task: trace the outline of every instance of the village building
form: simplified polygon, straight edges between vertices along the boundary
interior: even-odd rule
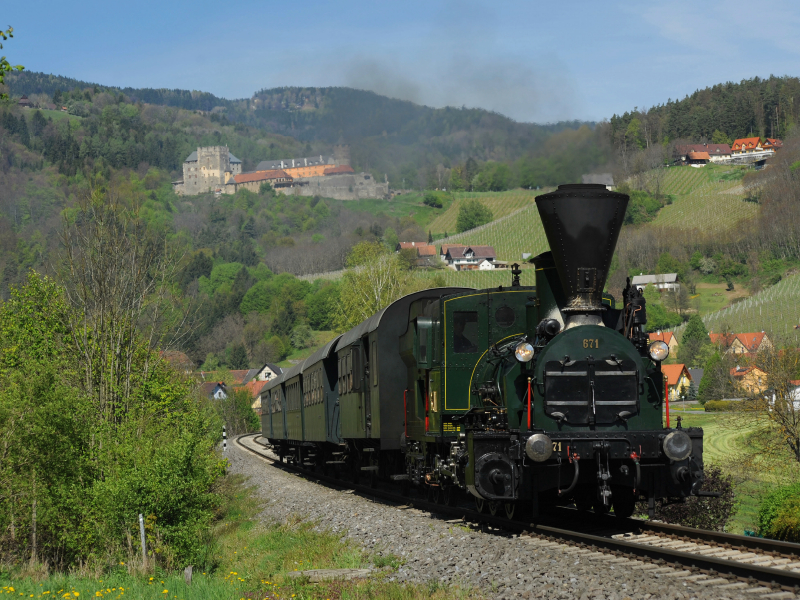
[[[763,393],[767,388],[767,373],[761,369],[755,366],[738,366],[731,369],[730,374],[739,389],[743,392],[750,394]]]
[[[415,255],[416,265],[424,267],[434,266],[437,254],[435,246],[426,243],[412,242],[400,242],[395,246],[395,251],[398,252],[402,250],[413,250]]]
[[[732,155],[734,155],[759,152],[763,150],[763,149],[760,137],[752,137],[748,138],[743,138],[735,140],[732,146]]]
[[[659,332],[653,333],[648,333],[650,343],[657,341],[663,341],[668,345],[670,354],[673,354],[677,351],[678,343],[676,336],[671,332]]]
[[[258,193],[262,184],[267,183],[275,189],[291,186],[293,181],[292,177],[282,170],[267,170],[238,174],[228,178],[225,185],[226,189],[223,193],[234,193],[239,189],[246,189],[255,193]],[[234,188],[229,191],[228,186]]]
[[[691,161],[691,155],[695,154],[695,160],[698,159],[697,155],[707,154],[708,156],[703,158],[708,162],[720,163],[730,160],[731,156],[731,146],[728,144],[690,144],[686,145],[677,146],[675,159],[679,162],[686,164]]]
[[[685,364],[662,364],[662,372],[667,381],[667,385],[669,396],[669,400],[672,402],[685,398],[690,388],[692,380],[690,373]]]
[[[33,108],[34,106],[33,102],[25,95],[22,95],[22,96],[18,102],[17,105],[23,108]]]
[[[226,384],[223,382],[208,381],[201,384],[200,389],[200,393],[205,397],[209,399],[220,400],[224,400],[228,398]]]
[[[702,151],[704,152],[689,152],[687,156],[687,164],[697,167],[701,167],[710,162],[710,157],[708,152]]]
[[[716,334],[712,332],[709,333],[710,341],[721,349],[727,354],[755,354],[763,350],[768,350],[775,347],[765,332],[761,332],[735,334]]]
[[[443,261],[451,268],[458,271],[465,270],[477,270],[482,263],[487,262],[494,268],[493,264],[496,259],[496,252],[492,246],[475,246],[453,245],[442,245],[442,251],[444,255]],[[481,270],[488,270],[487,265]]]
[[[660,291],[679,291],[680,285],[677,280],[677,273],[670,273],[668,274],[644,275],[634,276],[631,280],[631,285],[641,290],[648,285],[654,285]]]
[[[267,363],[260,368],[255,376],[256,380],[265,382],[270,380],[282,374],[282,368],[274,364]]]
[[[765,150],[772,150],[776,152],[782,148],[782,141],[778,139],[770,138],[766,138],[762,145]]]

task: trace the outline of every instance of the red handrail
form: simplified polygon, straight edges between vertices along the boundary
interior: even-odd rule
[[[529,376],[528,380],[527,397],[527,409],[528,413],[527,418],[527,426],[529,432],[531,429],[532,421],[531,412],[532,408],[531,397],[531,379]]]

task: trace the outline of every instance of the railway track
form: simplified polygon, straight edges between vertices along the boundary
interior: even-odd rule
[[[676,578],[676,583],[690,581],[700,585],[752,593],[757,597],[773,599],[800,598],[800,544],[790,543],[694,529],[675,525],[631,519],[621,521],[615,517],[604,515],[583,515],[574,510],[560,509],[553,515],[528,523],[480,513],[463,505],[447,506],[414,496],[352,483],[283,462],[259,441],[260,433],[236,437],[237,445],[280,468],[297,473],[311,480],[411,509],[417,509],[440,515],[486,531],[491,529],[518,534],[521,541],[543,547],[568,546],[570,552],[590,560],[605,561],[610,564],[627,563],[631,568]],[[572,523],[574,527],[564,528],[564,521]]]

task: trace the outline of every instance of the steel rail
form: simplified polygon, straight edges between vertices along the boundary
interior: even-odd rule
[[[458,517],[463,520],[485,524],[493,528],[523,535],[540,536],[581,546],[603,550],[633,559],[641,559],[703,571],[715,576],[736,578],[742,581],[772,585],[800,594],[800,573],[670,549],[653,545],[643,544],[542,524],[511,520],[455,506],[449,506],[401,495],[388,491],[346,481],[286,464],[267,455],[243,444],[241,440],[246,437],[259,437],[261,433],[238,436],[235,441],[238,446],[285,470],[303,475],[310,479],[353,490],[365,495],[437,514]],[[620,521],[614,517],[606,517],[602,524],[619,531],[634,529],[665,533],[720,544],[743,546],[764,552],[775,552],[796,555],[800,562],[800,544],[795,544],[688,528],[680,526],[629,519]]]

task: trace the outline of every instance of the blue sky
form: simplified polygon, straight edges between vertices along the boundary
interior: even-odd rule
[[[174,0],[122,2],[112,0],[54,1],[5,2],[2,26],[13,25],[16,38],[7,42],[2,53],[26,68],[110,85],[198,89],[228,98],[248,97],[258,89],[288,85],[352,86],[433,106],[454,105],[492,109],[521,121],[545,122],[566,119],[600,120],[629,109],[662,103],[715,83],[775,75],[800,75],[800,7],[795,0],[700,2],[668,1],[553,1],[438,2],[431,0],[325,2],[316,0],[215,2]]]

